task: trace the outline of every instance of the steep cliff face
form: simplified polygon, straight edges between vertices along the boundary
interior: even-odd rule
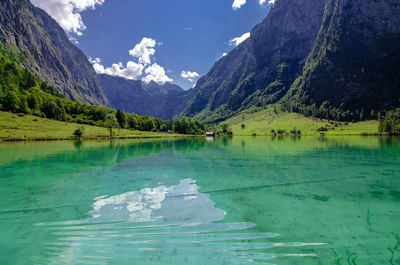
[[[248,108],[261,107],[278,102],[282,103],[288,109],[314,115],[322,104],[324,109],[334,109],[336,114],[329,118],[342,118],[340,113],[348,112],[357,113],[362,111],[379,110],[400,106],[400,32],[399,28],[400,18],[400,2],[396,0],[277,0],[266,19],[254,28],[249,39],[244,42],[216,63],[207,75],[201,78],[197,83],[195,95],[189,102],[183,114],[195,117],[207,122],[219,121]]]
[[[146,84],[139,80],[128,80],[123,78],[106,75],[99,75],[98,77],[105,94],[113,108],[140,115],[148,115],[166,120],[177,115],[182,112],[187,102],[193,95],[194,90],[185,91],[180,87],[176,85],[168,83],[161,85],[154,82]]]
[[[302,106],[314,105],[318,107],[325,103],[323,106],[336,109],[339,113],[345,111],[369,112],[373,110],[378,111],[400,106],[400,2],[396,0],[329,0],[326,6],[323,21],[312,51],[309,55],[302,74],[294,83],[291,90],[284,100],[289,106],[302,110]]]
[[[0,3],[0,41],[3,49],[10,50],[18,56],[20,65],[21,64],[34,74],[38,75],[43,80],[54,86],[63,94],[68,98],[85,103],[100,105],[107,105],[108,103],[103,93],[92,66],[83,53],[69,41],[65,33],[59,25],[47,14],[42,10],[33,6],[28,0],[2,0]]]
[[[184,113],[185,115],[196,116],[201,119],[213,121],[225,118],[239,110],[255,105],[267,104],[277,102],[285,94],[296,77],[300,74],[306,58],[312,48],[322,20],[325,0],[278,0],[265,20],[254,28],[251,33],[251,37],[242,43],[226,56],[219,60],[213,67],[210,72],[199,80],[196,87],[196,93],[189,103]]]

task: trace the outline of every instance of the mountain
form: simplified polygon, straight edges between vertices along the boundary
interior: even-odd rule
[[[195,94],[183,111],[183,115],[190,116],[208,122],[221,121],[244,110],[252,108],[262,108],[270,104],[279,103],[287,109],[317,116],[322,114],[342,118],[344,112],[349,118],[363,111],[388,109],[399,105],[400,67],[399,62],[400,44],[399,39],[400,3],[395,0],[276,0],[266,19],[253,29],[249,38],[216,63],[209,72],[198,81],[195,90]]]
[[[283,101],[288,107],[307,114],[312,114],[313,111],[328,118],[345,119],[362,119],[372,113],[379,111],[400,107],[400,2],[396,0],[374,1],[332,0],[327,2],[321,27],[315,41],[314,47],[308,57],[302,75],[294,82],[290,91]]]
[[[166,120],[182,112],[187,102],[193,95],[194,90],[184,90],[180,87],[174,84],[166,83],[164,85],[160,85],[153,81],[147,84],[146,84],[139,80],[129,80],[122,78],[101,74],[103,75],[97,75],[104,92],[112,107],[129,113],[134,113],[140,115],[148,115]]]
[[[98,105],[108,105],[108,102],[103,93],[94,70],[84,53],[72,44],[61,27],[46,13],[43,10],[32,5],[29,0],[0,0],[0,51],[12,54],[17,61],[32,73],[39,76],[42,80],[53,86],[66,97],[80,102]]]

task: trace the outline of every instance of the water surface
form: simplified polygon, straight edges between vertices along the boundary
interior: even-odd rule
[[[217,138],[211,142],[203,138],[168,140],[130,140],[107,142],[0,143],[0,264],[260,264],[400,264],[400,138],[354,137],[303,137],[289,138],[249,137]]]

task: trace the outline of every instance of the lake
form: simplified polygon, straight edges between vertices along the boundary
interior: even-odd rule
[[[347,264],[400,264],[400,138],[348,136],[344,137],[257,137],[161,139],[153,140],[125,140],[109,142],[66,142],[0,143],[0,264],[200,264]]]

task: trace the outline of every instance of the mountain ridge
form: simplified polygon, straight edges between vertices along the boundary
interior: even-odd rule
[[[0,4],[0,40],[2,47],[17,55],[20,59],[19,63],[29,70],[32,74],[37,75],[44,81],[53,86],[62,94],[67,98],[75,100],[84,103],[107,106],[108,102],[104,95],[93,68],[86,56],[83,52],[71,43],[63,29],[46,12],[39,8],[32,5],[29,0],[3,0]]]
[[[189,103],[183,114],[190,116],[194,116],[203,120],[211,119],[213,121],[219,121],[218,112],[224,112],[228,115],[220,117],[223,119],[246,107],[241,104],[254,93],[262,93],[268,89],[268,85],[274,82],[279,74],[284,74],[287,79],[285,83],[291,83],[300,72],[302,62],[312,47],[312,43],[317,33],[319,24],[322,19],[322,13],[325,1],[296,0],[298,1],[281,0],[276,2],[266,18],[259,24],[254,27],[249,38],[243,42],[227,55],[221,59],[211,68],[210,72],[201,78],[196,85],[196,95]],[[270,103],[277,102],[289,88],[279,84],[273,88],[268,94],[276,96],[270,99]],[[277,73],[283,69],[285,73]],[[313,10],[308,13],[304,10]],[[286,23],[281,23],[283,19]],[[206,104],[203,102],[212,102]]]
[[[319,116],[337,119],[355,119],[374,116],[369,114],[387,109],[391,109],[400,106],[400,67],[398,63],[400,59],[400,20],[397,15],[400,11],[400,3],[396,1],[368,1],[362,2],[351,0],[329,0],[325,9],[324,20],[312,51],[309,55],[302,74],[294,83],[284,101],[288,109],[294,108],[305,114],[310,114],[313,110]],[[313,109],[301,107],[303,105],[310,106],[315,105],[321,107]]]
[[[393,0],[362,1],[354,0],[277,0],[266,18],[251,31],[251,36],[216,63],[206,75],[200,78],[195,88],[195,95],[188,103],[182,115],[193,117],[206,122],[216,122],[224,120],[245,110],[256,108],[262,109],[277,102],[286,110],[300,112],[307,115],[346,120],[360,119],[368,117],[359,113],[377,111],[393,108],[399,105],[400,68],[398,63],[400,51],[399,32],[400,14],[400,4]],[[327,50],[336,57],[336,64],[330,64],[327,56]],[[382,34],[387,37],[376,41],[372,37],[389,30],[389,34]],[[358,71],[365,71],[364,75],[358,75]],[[367,58],[362,68],[362,58]],[[337,42],[336,37],[343,41]]]
[[[124,78],[101,74],[98,77],[98,78],[105,94],[113,108],[121,110],[130,113],[134,113],[138,115],[147,115],[156,117],[162,119],[168,119],[179,116],[177,115],[182,112],[188,100],[192,95],[194,91],[193,89],[188,90],[184,90],[180,87],[174,84],[168,83],[161,85],[153,81],[147,84],[146,84],[140,80],[129,80]]]

